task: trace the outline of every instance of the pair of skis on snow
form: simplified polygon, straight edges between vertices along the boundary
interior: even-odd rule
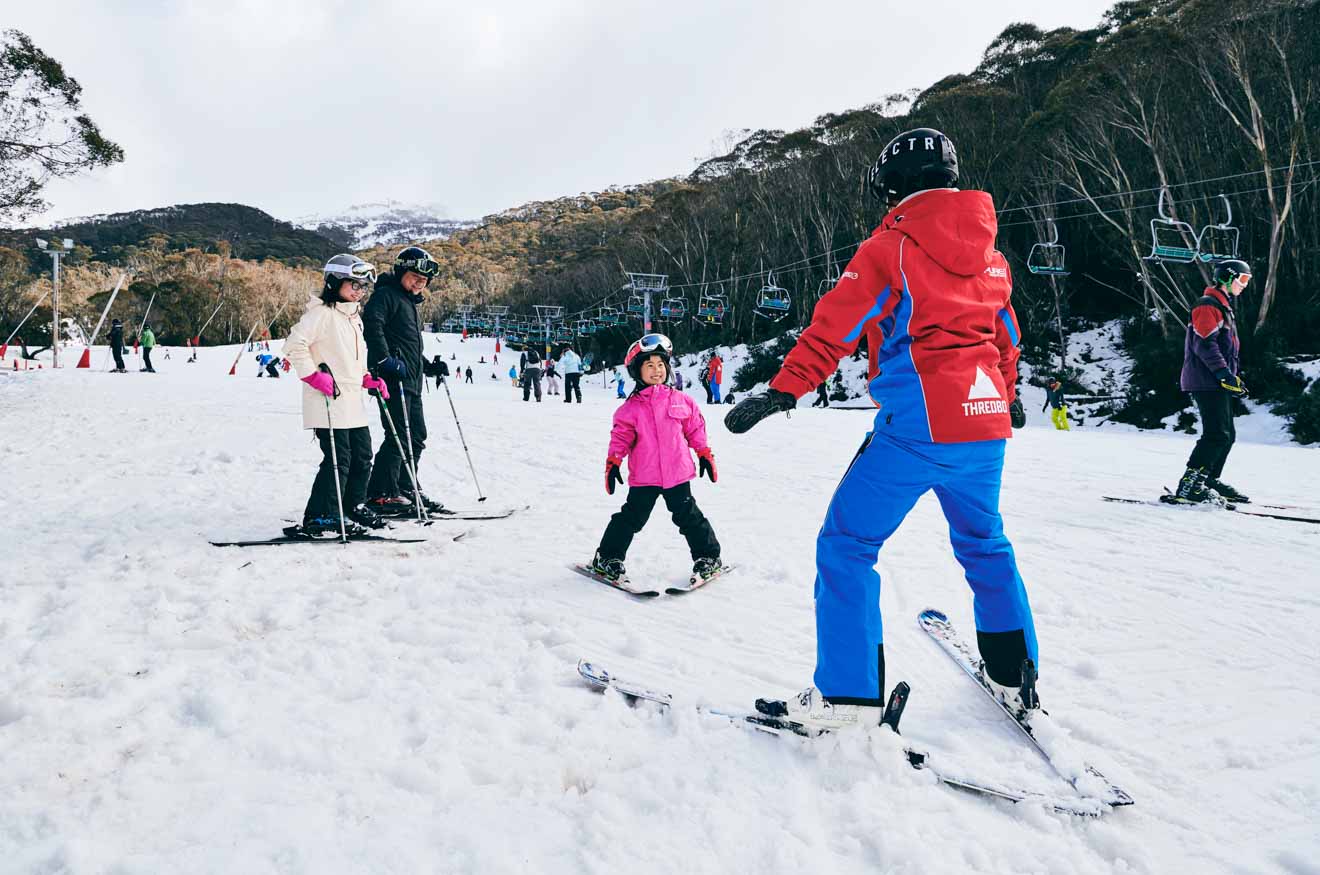
[[[661,594],[660,590],[643,584],[636,584],[629,580],[613,580],[595,572],[588,566],[581,564],[574,564],[569,566],[574,571],[590,579],[609,587],[642,599],[656,598]],[[670,595],[680,595],[693,591],[734,570],[735,566],[723,564],[717,571],[706,577],[693,573],[685,583],[665,587],[664,592]]]
[[[1164,494],[1157,499],[1141,499],[1118,496],[1101,496],[1105,501],[1163,507],[1171,507],[1214,509],[1220,509],[1246,516],[1250,516],[1313,524],[1320,524],[1320,516],[1302,516],[1297,513],[1311,513],[1314,509],[1298,505],[1266,504],[1253,504],[1250,508],[1241,504],[1210,502],[1192,502],[1179,500],[1173,497],[1174,493],[1166,488]],[[1284,513],[1271,511],[1292,511],[1295,513]],[[1269,510],[1260,510],[1255,508],[1265,508]]]
[[[325,544],[342,543],[341,538],[332,532],[319,536],[310,536],[294,534],[296,527],[291,526],[285,529],[285,535],[267,539],[223,541],[209,541],[212,546],[231,547],[273,546],[291,544]],[[461,511],[450,511],[434,514],[428,519],[421,521],[425,526],[440,521],[476,521],[505,519],[522,510],[529,509],[529,505],[504,511],[467,510]],[[348,542],[369,541],[402,544],[423,542],[427,539],[411,538],[399,538],[366,533],[348,536]],[[415,517],[400,516],[387,518],[393,521],[418,522]],[[464,536],[464,532],[452,540],[458,540]]]
[[[1028,723],[1005,705],[982,680],[978,661],[967,644],[942,612],[929,608],[919,615],[919,624],[952,660],[960,666],[1012,721],[1049,766],[1078,792],[1078,796],[1053,796],[977,780],[943,768],[930,752],[906,745],[902,753],[913,768],[929,771],[948,786],[981,796],[1014,802],[1044,805],[1057,812],[1077,816],[1097,817],[1113,808],[1133,805],[1133,798],[1091,766],[1073,756],[1065,739],[1051,727],[1048,716],[1038,711]],[[773,735],[791,734],[811,738],[828,733],[796,722],[753,711],[730,710],[694,705],[699,712],[722,718],[744,727]],[[678,704],[671,694],[616,677],[598,665],[583,660],[578,666],[579,676],[597,688],[615,690],[631,700],[653,702],[667,709]],[[896,733],[910,690],[905,682],[896,686],[880,721]]]

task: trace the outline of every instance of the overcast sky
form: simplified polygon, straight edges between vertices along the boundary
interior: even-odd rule
[[[241,202],[286,219],[387,199],[440,206],[452,218],[477,218],[521,203],[683,174],[712,152],[726,130],[803,127],[821,114],[853,108],[976,66],[985,47],[1009,22],[1030,21],[1044,27],[1094,27],[1111,0],[1007,0],[994,4],[930,0],[922,2],[742,2],[674,0],[664,3],[485,0],[479,3],[307,0],[108,0],[50,5],[26,0],[1,0],[0,26],[24,31],[84,86],[84,108],[127,156],[116,168],[52,184],[46,192],[53,209],[29,222],[202,201]]]

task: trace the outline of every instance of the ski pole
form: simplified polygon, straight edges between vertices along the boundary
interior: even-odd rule
[[[394,440],[401,459],[407,458],[400,438],[387,405],[377,390],[370,390],[370,394],[375,396],[387,423],[390,433]],[[411,467],[405,465],[414,486],[415,492],[419,493],[416,477]]]
[[[460,438],[479,497],[479,502],[483,502],[487,499],[482,493],[466,442],[461,428],[461,424],[458,418],[450,390],[448,388],[447,381],[442,378],[440,383],[444,386],[455,421]]]
[[[337,453],[334,430],[331,412],[331,396],[325,396],[330,447],[333,467],[342,543],[347,543],[346,527],[344,517],[342,490],[340,479],[340,472],[337,461]],[[333,395],[336,398],[340,394],[330,369],[324,362],[317,369],[331,376]]]
[[[424,521],[427,517],[422,503],[419,483],[417,478],[411,431],[406,388],[401,380],[399,384],[401,407],[405,424],[405,432],[407,439],[406,446],[407,454],[406,458],[412,479],[419,522]]]

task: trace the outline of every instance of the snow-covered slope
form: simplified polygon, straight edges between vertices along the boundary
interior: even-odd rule
[[[350,235],[353,249],[358,250],[380,245],[393,245],[416,241],[446,238],[456,231],[475,226],[476,222],[450,219],[443,216],[444,209],[438,205],[416,205],[390,200],[385,202],[354,205],[341,212],[330,215],[308,215],[291,220],[295,226],[325,233],[325,228],[340,229]]]
[[[736,437],[706,408],[721,480],[693,488],[738,571],[687,597],[638,602],[572,574],[566,564],[587,559],[621,496],[604,495],[601,474],[614,398],[597,377],[585,380],[583,405],[523,403],[493,358],[493,341],[427,337],[428,350],[474,366],[475,384],[450,387],[488,506],[532,505],[509,520],[401,530],[426,544],[211,549],[207,538],[269,535],[301,512],[320,454],[300,424],[297,380],[256,379],[252,354],[242,352],[238,377],[226,376],[237,349],[203,349],[198,365],[154,355],[159,375],[46,370],[0,375],[0,466],[8,499],[0,593],[0,870],[16,872],[470,872],[1315,873],[1320,855],[1320,745],[1317,741],[1320,527],[1214,512],[1103,503],[1101,494],[1149,496],[1179,475],[1191,437],[1100,429],[1057,434],[1039,417],[1010,441],[1002,506],[1037,615],[1044,705],[1098,766],[1133,793],[1138,805],[1091,822],[964,796],[899,763],[895,739],[880,732],[807,741],[761,737],[682,709],[660,714],[587,689],[573,671],[579,656],[709,703],[746,706],[757,695],[793,693],[811,681],[814,536],[833,488],[872,421],[869,412],[801,409]],[[940,605],[970,634],[972,606],[937,503],[927,495],[880,556],[889,676],[913,684],[904,733],[972,773],[1060,791],[987,702],[915,626],[920,608]],[[1224,476],[1258,498],[1313,504],[1320,458],[1313,450],[1241,443]],[[421,469],[427,491],[459,507],[477,500],[444,390],[424,395],[430,438]],[[666,513],[657,511],[627,558],[638,579],[682,579],[690,560]]]

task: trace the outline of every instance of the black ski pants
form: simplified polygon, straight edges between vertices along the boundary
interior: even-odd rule
[[[143,347],[143,351],[145,370],[154,373],[154,369],[151,360],[151,355],[152,347]]]
[[[709,379],[703,378],[701,382],[706,393],[706,404],[710,404],[714,403],[714,398],[712,385]]]
[[[1231,405],[1232,398],[1223,390],[1191,392],[1200,415],[1203,430],[1187,463],[1187,467],[1204,469],[1209,477],[1219,479],[1236,438]]]
[[[334,450],[338,464],[337,476],[346,513],[366,500],[366,491],[372,465],[371,439],[369,429],[364,427],[334,430]],[[304,514],[304,523],[318,516],[337,517],[339,513],[338,498],[335,485],[336,473],[331,450],[331,431],[327,429],[315,429],[315,435],[320,445],[323,455]]]
[[[662,496],[676,526],[688,543],[693,560],[704,557],[716,558],[720,556],[721,548],[711,525],[696,503],[688,482],[665,490],[657,486],[630,487],[624,506],[611,517],[597,551],[603,559],[624,559],[634,537],[646,524],[657,500]]]
[[[542,401],[541,376],[541,369],[529,367],[523,370],[521,381],[523,393],[523,401],[527,402],[534,386],[535,392],[535,397],[537,402]]]
[[[115,364],[117,370],[125,370],[125,364],[122,353],[122,348],[117,345],[112,345],[112,352]]]
[[[427,433],[421,395],[408,392],[397,384],[390,384],[391,395],[386,404],[390,419],[382,411],[381,420],[385,435],[375,459],[367,491],[370,498],[405,496],[411,499],[413,486],[407,467],[408,460],[399,452],[400,445],[407,446],[410,426],[413,461],[417,464],[425,447]],[[399,435],[396,443],[391,428],[391,420]],[[404,414],[405,399],[408,406],[407,421]]]
[[[575,394],[577,403],[582,403],[582,398],[580,386],[581,373],[568,373],[564,375],[565,384],[564,391],[564,403],[570,403]]]

